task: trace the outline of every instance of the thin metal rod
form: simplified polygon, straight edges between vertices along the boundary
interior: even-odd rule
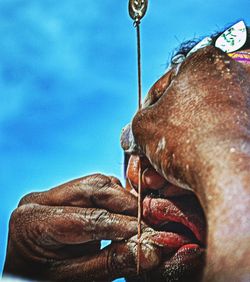
[[[141,189],[141,179],[142,181],[141,172],[141,164],[139,159],[138,174],[138,215],[137,219],[138,223],[137,238],[137,273],[139,276],[140,272],[140,267],[141,249],[141,222],[142,210]]]
[[[136,27],[137,47],[137,57],[138,79],[138,110],[141,110],[142,106],[142,91],[141,68],[141,53],[140,26],[140,21],[144,16],[146,12],[148,4],[148,0],[129,0],[129,13],[130,17],[134,20],[134,26]],[[141,181],[142,179],[141,162],[139,158],[138,173],[138,220],[137,253],[137,273],[139,276],[140,272],[140,263],[141,243],[141,226],[142,208]]]
[[[141,163],[139,159],[138,174],[138,215],[137,221],[138,221],[137,250],[137,272],[138,276],[140,274],[140,270],[141,244],[141,221],[142,211],[141,182],[142,179],[141,174]],[[136,23],[135,21],[137,40],[137,58],[138,78],[138,108],[140,111],[142,104],[142,90],[141,69],[141,56],[140,35],[140,21],[137,21]]]
[[[142,88],[141,71],[141,54],[140,31],[140,22],[136,22],[135,25],[136,25],[137,43],[137,55],[138,79],[138,108],[140,111],[142,104]]]
[[[148,2],[148,0],[129,0],[129,13],[130,17],[134,20],[134,26],[136,27],[137,41],[137,55],[138,77],[138,110],[141,110],[142,104],[142,92],[141,69],[141,62],[140,29],[140,20],[144,17],[147,10]],[[141,273],[140,272],[140,262],[141,242],[141,226],[142,206],[141,183],[142,176],[141,175],[141,163],[139,158],[138,175],[138,238],[137,243],[138,241],[137,248],[137,274]]]

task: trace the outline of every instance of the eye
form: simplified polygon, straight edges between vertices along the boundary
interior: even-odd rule
[[[173,75],[173,71],[171,70],[170,70],[162,76],[151,88],[148,93],[143,103],[142,107],[145,108],[152,105],[158,101],[159,99],[164,93],[170,84],[172,80]]]
[[[177,65],[181,63],[186,59],[185,55],[182,54],[178,54],[174,56],[171,60],[171,64],[173,65]]]

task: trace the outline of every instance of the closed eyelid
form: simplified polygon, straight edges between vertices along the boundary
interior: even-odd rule
[[[164,94],[165,90],[167,89],[170,84],[174,73],[173,69],[172,69],[165,74],[152,86],[147,95],[143,103],[142,107],[145,108],[152,105],[158,101],[160,97]]]

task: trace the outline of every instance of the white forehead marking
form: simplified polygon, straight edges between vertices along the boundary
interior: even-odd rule
[[[192,48],[187,55],[187,57],[198,50],[199,49],[201,49],[212,44],[212,39],[210,37],[206,37]]]
[[[166,141],[164,137],[159,141],[156,152],[159,153],[157,152],[161,152],[160,151],[165,149]]]
[[[233,52],[241,48],[246,43],[247,37],[247,32],[246,27],[244,21],[241,21],[229,28],[218,37],[215,43],[215,47],[216,47],[227,53]]]

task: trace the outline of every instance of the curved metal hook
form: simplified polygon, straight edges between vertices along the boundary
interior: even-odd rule
[[[141,22],[140,21],[144,16],[146,12],[148,4],[148,0],[130,0],[129,3],[129,13],[130,17],[135,21],[135,23]]]

